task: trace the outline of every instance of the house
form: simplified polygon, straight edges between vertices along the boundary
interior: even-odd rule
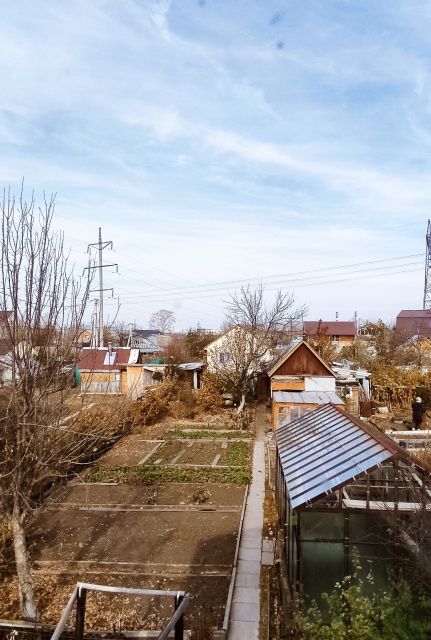
[[[209,372],[217,372],[221,366],[225,366],[229,367],[230,362],[234,366],[240,366],[248,360],[252,361],[250,366],[257,371],[262,365],[266,365],[273,359],[273,355],[271,345],[259,344],[259,355],[258,362],[253,360],[251,350],[251,344],[254,339],[253,335],[245,329],[239,326],[235,326],[225,333],[219,336],[207,345],[204,349],[207,368]]]
[[[347,412],[357,415],[371,416],[371,406],[370,402],[371,396],[371,375],[368,371],[358,368],[352,369],[349,363],[345,361],[341,363],[337,362],[331,362],[331,369],[336,375],[336,393],[344,400]]]
[[[91,346],[92,336],[92,331],[89,329],[84,329],[78,334],[76,342],[79,347],[87,347]]]
[[[165,374],[166,369],[169,365],[163,362],[154,361],[142,364],[131,364],[127,366],[127,395],[133,399],[136,399],[143,395],[148,388],[159,383]],[[193,390],[199,389],[201,385],[201,374],[204,366],[202,362],[186,363],[178,365],[178,369],[183,373],[184,378]]]
[[[406,339],[415,336],[431,339],[431,310],[427,309],[425,310],[403,310],[397,315],[395,328],[400,334],[405,336]]]
[[[304,337],[309,336],[315,336],[319,333],[326,334],[338,351],[347,346],[351,346],[353,344],[356,334],[356,325],[355,321],[326,321],[321,320],[317,321],[303,321],[303,331]]]
[[[331,591],[336,582],[351,574],[356,556],[367,573],[372,567],[376,587],[385,586],[390,572],[396,573],[401,567],[406,567],[417,579],[429,539],[429,533],[425,539],[423,533],[430,530],[430,508],[431,470],[376,428],[346,413],[333,405],[325,405],[280,428],[275,432],[276,446],[276,500],[280,527],[284,544],[284,557],[290,590],[301,588],[306,597],[319,599],[322,593]],[[426,521],[426,527],[416,528]]]
[[[83,348],[81,354],[77,367],[80,375],[81,389],[81,394],[122,394],[126,395],[128,387],[127,380],[127,368],[129,364],[137,363],[139,358],[139,350],[126,347],[110,347],[88,348]]]
[[[308,343],[303,340],[293,342],[281,356],[267,369],[267,374],[270,379],[270,388],[272,400],[272,427],[276,429],[298,418],[308,412],[323,404],[332,403],[336,405],[344,405],[343,400],[336,394],[336,374]]]
[[[0,385],[2,386],[11,382],[12,380],[12,357],[13,353],[12,348],[9,341],[5,338],[0,338]]]
[[[130,340],[130,346],[133,348],[138,348],[141,354],[151,356],[161,355],[166,347],[170,344],[172,338],[171,336],[163,335],[159,330],[145,329],[135,329],[132,333]]]

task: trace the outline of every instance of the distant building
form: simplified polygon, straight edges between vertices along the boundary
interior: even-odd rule
[[[426,338],[431,338],[431,310],[402,310],[398,315],[396,319],[396,330],[401,333],[407,338],[414,336],[420,336]]]
[[[351,346],[355,340],[356,332],[356,325],[355,321],[328,321],[320,320],[318,321],[304,321],[303,325],[304,337],[309,336],[314,336],[320,332],[328,336],[335,347],[339,350],[346,346]]]

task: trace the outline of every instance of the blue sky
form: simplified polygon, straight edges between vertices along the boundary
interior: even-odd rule
[[[197,325],[218,328],[223,319],[226,298],[243,282],[265,282],[269,299],[277,286],[294,292],[298,304],[308,304],[310,319],[351,319],[356,310],[361,318],[392,320],[401,308],[421,308],[426,223],[431,211],[431,40],[431,5],[430,1],[320,0],[243,0],[104,0],[17,0],[3,5],[0,26],[0,71],[3,89],[0,104],[0,182],[16,188],[24,175],[27,190],[57,192],[56,227],[63,229],[78,268],[86,262],[86,244],[96,242],[99,225],[105,239],[114,241],[114,253],[106,252],[106,261],[119,263],[119,276],[106,270],[105,281],[121,299],[119,318],[145,326],[151,313],[163,307],[175,311],[178,329]],[[112,316],[116,306],[113,300],[108,307]]]

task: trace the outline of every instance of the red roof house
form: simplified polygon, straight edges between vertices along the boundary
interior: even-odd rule
[[[402,310],[398,315],[396,319],[396,328],[399,332],[404,334],[406,338],[418,335],[419,336],[427,338],[431,338],[431,310]]]

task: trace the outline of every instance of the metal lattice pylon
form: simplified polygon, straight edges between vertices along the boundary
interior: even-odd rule
[[[428,222],[426,238],[426,248],[425,271],[424,297],[423,300],[423,309],[431,309],[431,222],[428,218]]]

